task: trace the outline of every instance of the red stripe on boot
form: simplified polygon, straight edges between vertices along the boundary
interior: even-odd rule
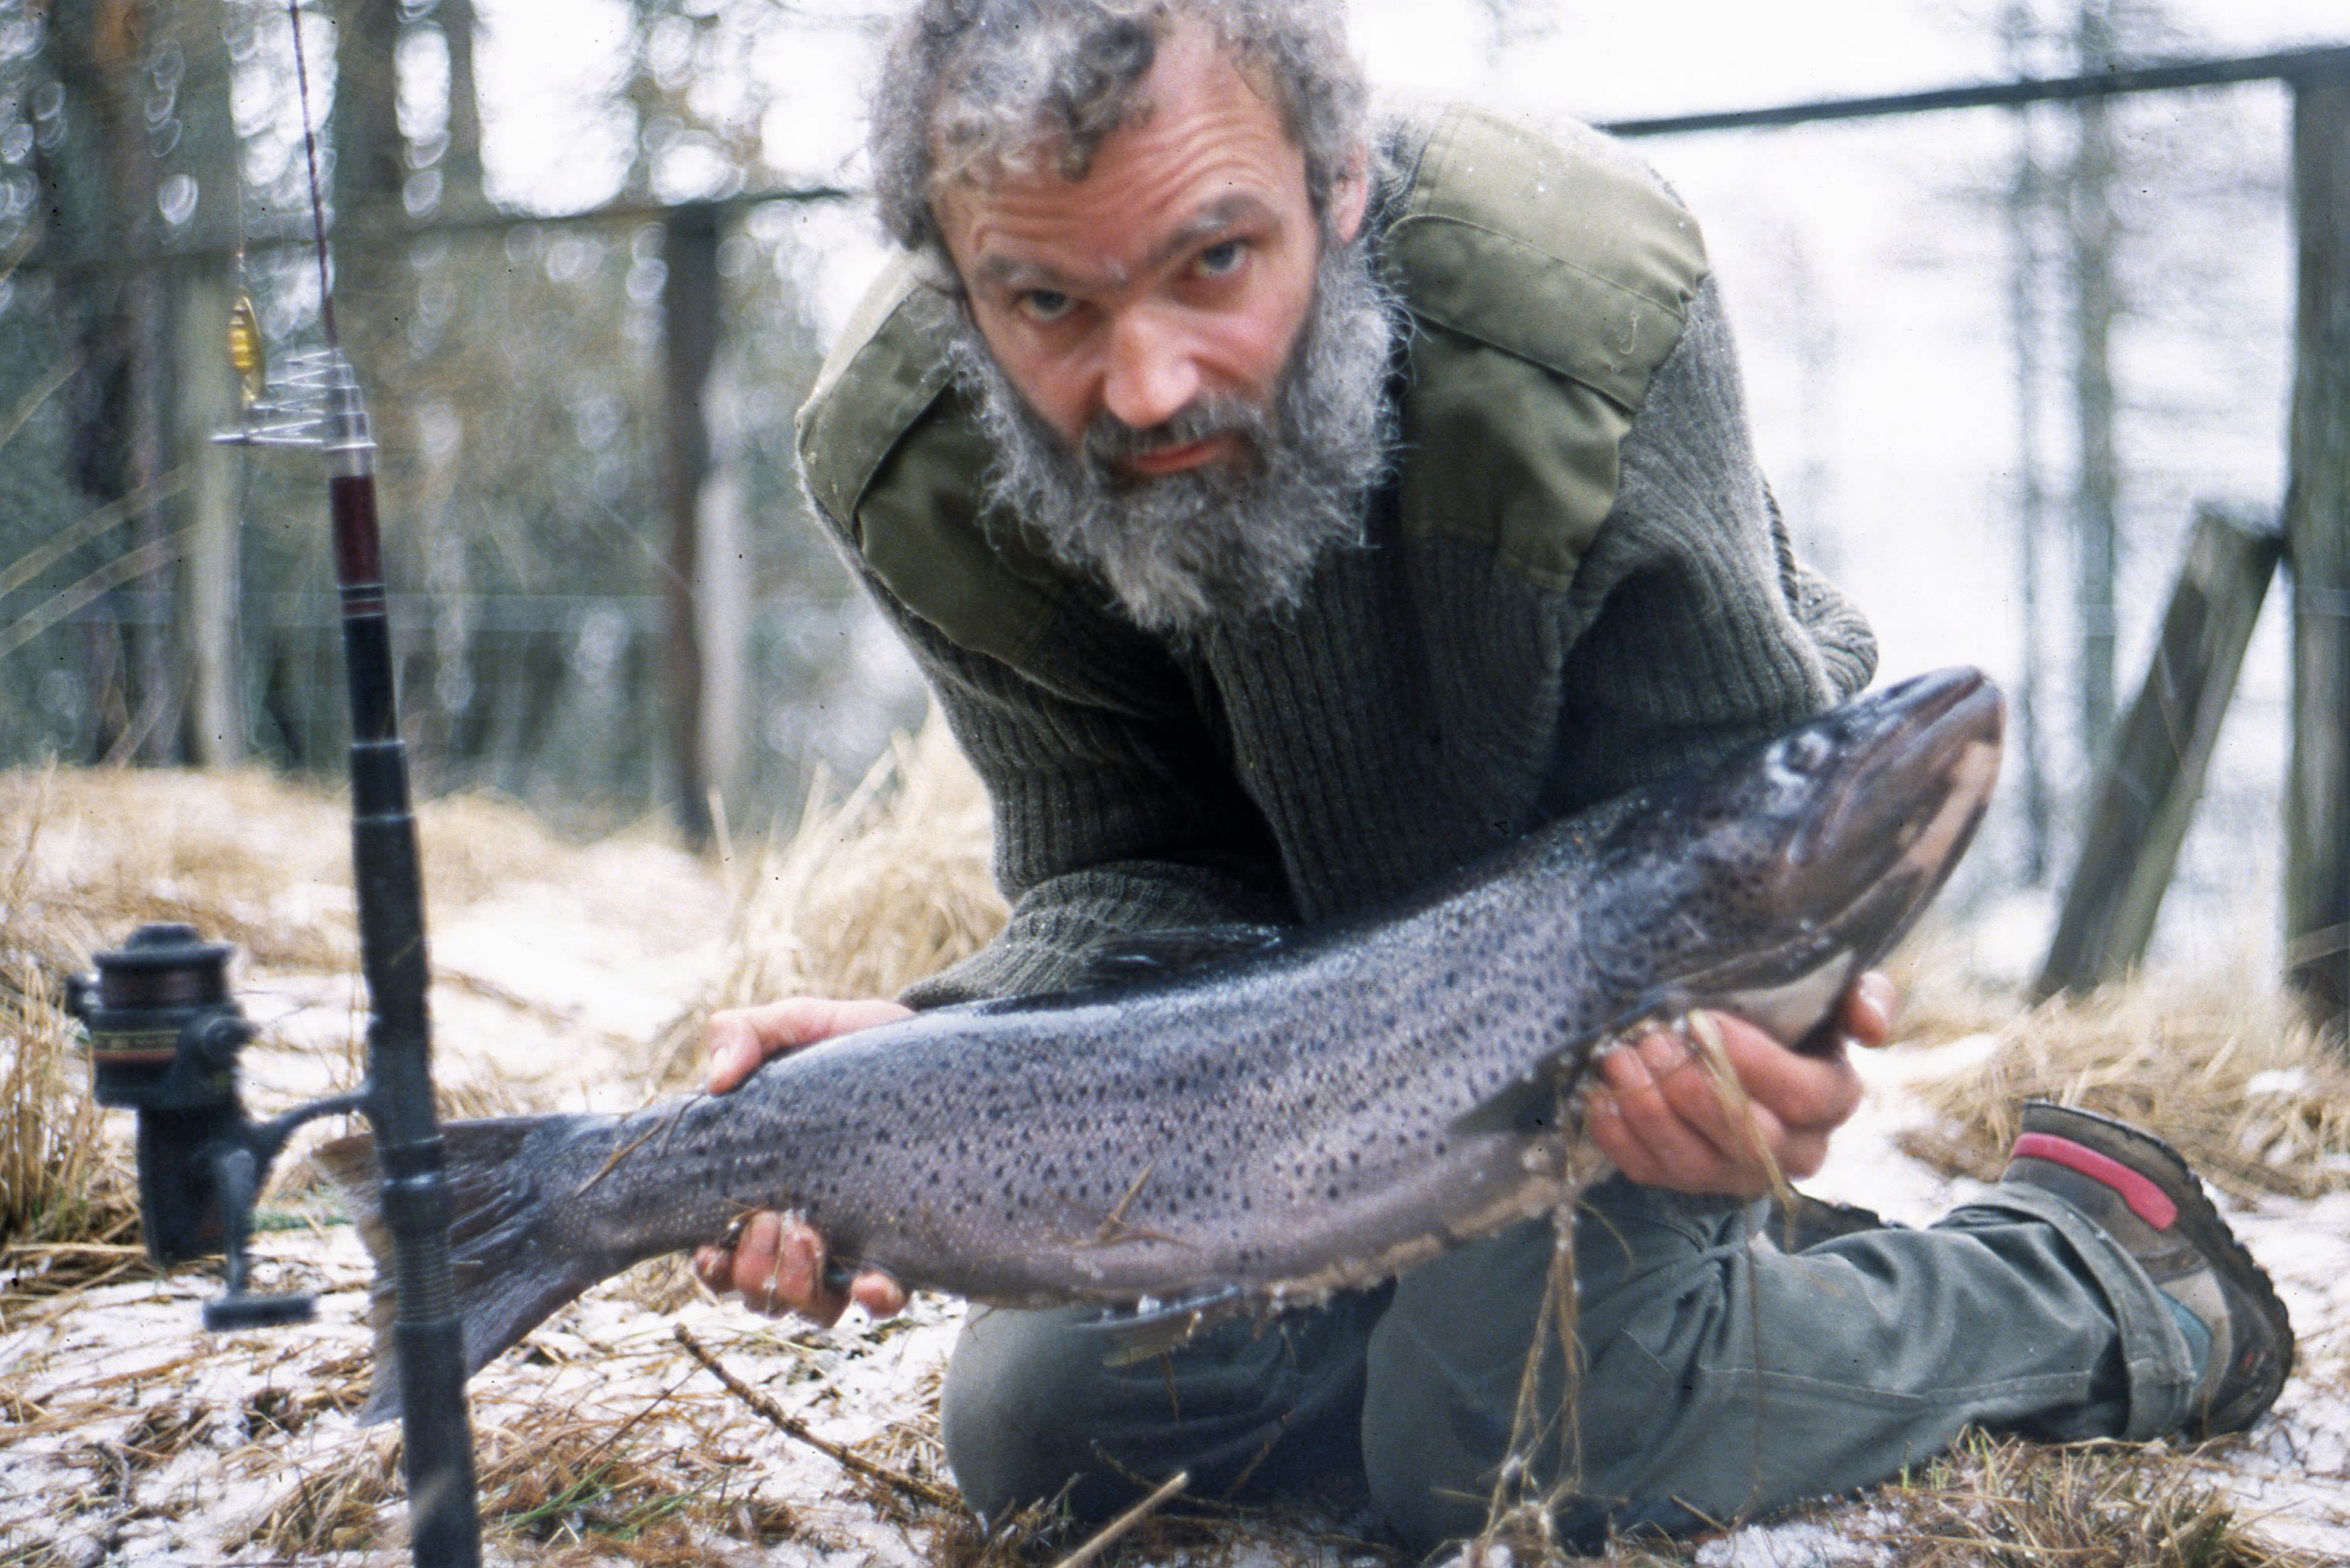
[[[2071,1139],[2032,1131],[2017,1137],[2011,1158],[2034,1158],[2058,1164],[2112,1188],[2120,1194],[2131,1210],[2156,1231],[2168,1231],[2178,1217],[2178,1205],[2153,1180],[2125,1164]]]

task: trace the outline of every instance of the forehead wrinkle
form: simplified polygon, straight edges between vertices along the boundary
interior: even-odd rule
[[[989,286],[1017,290],[1041,288],[1062,292],[1082,292],[1088,288],[1121,289],[1130,285],[1138,269],[1121,261],[1106,261],[1097,272],[1080,276],[1048,263],[990,251],[972,264],[972,282]],[[1247,222],[1278,223],[1278,213],[1261,196],[1246,190],[1214,197],[1165,239],[1155,244],[1140,265],[1144,271],[1165,265],[1210,236]]]
[[[1277,219],[1270,206],[1255,194],[1243,191],[1211,200],[1150,254],[1149,265],[1158,265],[1173,259],[1203,239],[1249,221],[1266,222]]]
[[[1083,288],[1085,283],[1047,264],[991,254],[980,259],[974,265],[974,281],[988,286],[1017,290],[1037,288],[1070,293]],[[1129,269],[1112,263],[1093,281],[1105,287],[1123,287]]]

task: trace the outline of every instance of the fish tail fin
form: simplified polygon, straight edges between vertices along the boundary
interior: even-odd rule
[[[551,1231],[558,1204],[533,1178],[534,1162],[521,1158],[525,1142],[544,1132],[568,1139],[612,1118],[576,1115],[464,1120],[442,1126],[444,1189],[449,1199],[451,1269],[454,1309],[461,1324],[464,1374],[469,1376],[565,1303],[626,1264],[613,1261],[560,1244]],[[369,1314],[376,1351],[372,1386],[359,1417],[364,1425],[388,1419],[400,1409],[400,1369],[394,1325],[397,1303],[393,1231],[382,1210],[375,1137],[362,1133],[327,1143],[313,1152],[312,1159],[340,1192],[376,1269]]]

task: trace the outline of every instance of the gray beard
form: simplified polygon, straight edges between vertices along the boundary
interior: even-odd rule
[[[999,368],[965,311],[950,356],[995,454],[986,480],[987,500],[1034,529],[1058,560],[1099,580],[1139,628],[1176,641],[1191,641],[1217,620],[1242,619],[1295,606],[1320,557],[1338,542],[1360,543],[1366,497],[1387,470],[1394,424],[1385,384],[1400,311],[1375,276],[1363,244],[1337,244],[1325,238],[1309,312],[1267,411],[1232,397],[1205,397],[1159,426],[1138,431],[1105,412],[1097,416],[1076,452],[1032,410]],[[1243,457],[1153,478],[1134,478],[1120,460],[1231,432],[1243,437]]]

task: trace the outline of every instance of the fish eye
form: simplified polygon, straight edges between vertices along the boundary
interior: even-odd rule
[[[1776,765],[1794,774],[1807,776],[1820,771],[1832,758],[1835,749],[1833,744],[1825,735],[1808,730],[1785,738],[1778,744],[1773,761]]]

